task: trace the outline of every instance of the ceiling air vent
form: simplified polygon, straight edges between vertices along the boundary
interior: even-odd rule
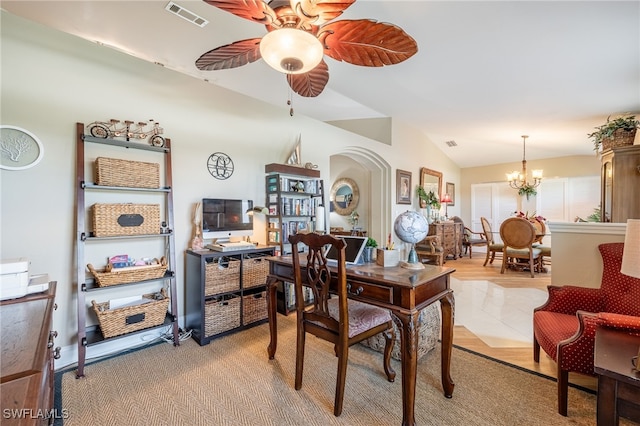
[[[445,142],[447,146],[452,147],[458,146],[457,145],[457,144],[454,140],[450,140]]]
[[[165,8],[168,11],[200,27],[203,27],[208,24],[207,20],[195,14],[173,2],[169,2]]]

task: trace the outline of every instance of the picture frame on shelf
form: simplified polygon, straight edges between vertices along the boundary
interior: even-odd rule
[[[450,195],[451,200],[452,201],[446,204],[449,206],[455,206],[455,184],[447,181],[446,186],[446,190],[445,192]]]
[[[396,171],[396,204],[411,204],[411,190],[412,186],[411,181],[411,172],[398,169]]]

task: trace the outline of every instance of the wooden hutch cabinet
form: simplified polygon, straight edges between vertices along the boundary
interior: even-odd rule
[[[630,218],[640,218],[640,145],[618,147],[602,152],[601,159],[601,221],[605,222],[624,223]]]
[[[429,224],[429,231],[428,235],[438,235],[443,249],[443,255],[445,259],[449,256],[453,256],[453,260],[462,256],[462,240],[464,228],[463,223],[458,223],[451,221],[449,222],[442,222]]]

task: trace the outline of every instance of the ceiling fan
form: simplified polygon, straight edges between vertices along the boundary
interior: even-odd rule
[[[263,58],[274,69],[286,74],[289,86],[299,95],[305,97],[316,97],[323,91],[329,79],[328,67],[323,59],[323,55],[355,65],[375,67],[400,63],[414,55],[418,51],[416,41],[396,25],[368,19],[332,21],[357,0],[273,0],[269,1],[255,0],[203,0],[208,4],[243,18],[265,25],[268,32],[264,37],[242,40],[210,50],[196,60],[196,67],[201,70],[215,70],[236,68]]]

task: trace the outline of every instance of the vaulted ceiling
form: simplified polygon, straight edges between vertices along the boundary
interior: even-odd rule
[[[388,117],[419,129],[462,168],[522,160],[522,134],[528,135],[527,160],[577,155],[593,155],[592,144],[586,135],[612,115],[628,112],[640,113],[640,1],[394,1],[358,0],[337,19],[372,19],[399,25],[418,42],[418,53],[403,63],[380,68],[359,67],[324,57],[329,67],[329,81],[324,91],[316,98],[293,97],[294,111],[324,121]],[[0,6],[9,12],[65,32],[121,50],[137,57],[279,106],[288,114],[286,102],[290,94],[284,75],[273,70],[262,60],[231,70],[199,71],[194,61],[207,50],[239,40],[264,36],[265,27],[213,7],[200,0],[175,0],[178,5],[208,21],[207,25],[200,27],[165,10],[168,0],[160,1],[3,1]],[[447,141],[455,141],[456,147],[448,147]]]

